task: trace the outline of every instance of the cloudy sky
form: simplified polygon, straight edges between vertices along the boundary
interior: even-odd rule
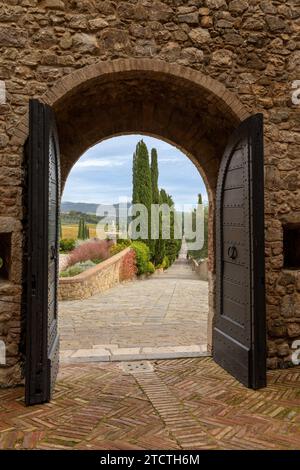
[[[159,178],[159,187],[164,189],[173,196],[174,201],[177,206],[184,204],[193,204],[197,202],[197,193],[202,192],[203,200],[207,200],[205,185],[198,171],[194,165],[184,154],[174,147],[160,140],[145,136],[135,135],[117,137],[104,141],[89,149],[78,161],[74,166],[68,178],[63,195],[63,201],[96,203],[101,204],[111,204],[126,200],[131,200],[132,184],[132,156],[138,141],[143,138],[150,152],[154,146],[158,152]]]

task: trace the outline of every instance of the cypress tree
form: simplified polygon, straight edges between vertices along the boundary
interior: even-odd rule
[[[165,241],[162,237],[162,215],[160,212],[159,217],[159,236],[158,240],[155,240],[155,248],[154,257],[153,261],[155,265],[159,265],[162,263],[166,253],[165,252]],[[162,199],[159,191],[158,189],[159,200],[159,204],[163,204],[163,199]]]
[[[152,192],[152,198],[153,204],[161,204],[160,197],[160,193],[158,185],[159,172],[158,167],[158,160],[157,151],[154,147],[151,151],[151,170]],[[162,239],[162,216],[160,213],[158,222],[159,226],[158,228],[159,238],[152,241],[152,254],[153,252],[152,260],[156,266],[157,265],[161,264],[165,255],[165,240]]]
[[[133,204],[138,203],[138,188],[137,169],[137,154],[139,143],[138,143],[136,147],[136,150],[133,155],[132,177],[132,188],[133,186],[132,193],[132,202]]]
[[[88,238],[89,238],[89,230],[87,226],[84,218],[82,216],[79,221],[78,235],[78,239],[85,240]]]
[[[88,228],[86,224],[85,219],[83,219],[83,240],[86,240],[88,237]]]
[[[207,204],[205,204],[204,207],[204,242],[203,247],[199,250],[189,250],[189,255],[194,258],[197,259],[202,259],[207,258],[208,254],[208,226],[209,208]],[[196,228],[196,210],[194,210],[193,215],[193,230],[197,229]],[[203,204],[202,195],[198,193],[198,204]]]
[[[193,211],[192,218],[192,227],[195,232],[196,229],[196,213],[197,215],[196,207]],[[203,204],[202,199],[202,195],[200,192],[198,195],[198,205],[202,205]]]
[[[175,260],[178,255],[181,245],[181,240],[175,239],[175,215],[173,210],[171,210],[170,213],[169,227],[170,229],[170,237],[168,240],[164,240],[165,246],[164,245],[165,254],[168,258],[171,265]],[[166,204],[172,209],[174,209],[174,203],[172,197],[163,189],[161,189],[160,194],[161,200],[161,204]]]
[[[158,183],[159,172],[158,167],[158,162],[157,151],[154,147],[151,151],[151,173],[152,195],[152,204],[159,204],[160,199]],[[163,244],[163,240],[161,240],[161,236],[158,237],[160,238],[151,240],[151,248],[152,260],[155,265],[159,264],[162,262],[164,255]],[[160,234],[161,214],[158,221],[154,221],[153,223],[158,225],[158,227],[152,227],[158,229],[158,233]],[[156,229],[154,232],[156,233]]]
[[[82,217],[81,224],[81,237],[80,237],[83,241],[84,239],[84,233],[85,229],[84,220]]]
[[[82,219],[82,228],[81,239],[84,240],[85,238],[85,222],[83,218]]]
[[[82,218],[80,218],[79,221],[78,229],[78,233],[77,238],[80,239],[81,239],[82,231],[82,227],[81,229],[82,225]]]
[[[136,146],[136,151],[133,157],[133,186],[132,203],[135,204],[139,203],[144,205],[148,212],[148,238],[145,240],[143,240],[149,247],[151,250],[151,220],[150,215],[152,200],[152,192],[151,173],[149,161],[149,156],[147,146],[142,139]]]
[[[155,204],[159,204],[159,193],[158,182],[159,172],[158,168],[157,151],[154,147],[151,151],[151,173],[152,193],[152,203]]]

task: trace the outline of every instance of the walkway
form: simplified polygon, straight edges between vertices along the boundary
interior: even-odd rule
[[[123,370],[120,363],[75,364],[62,366],[53,401],[49,404],[25,408],[23,400],[24,392],[23,386],[13,389],[0,390],[0,449],[103,449],[107,450],[160,449],[300,449],[300,367],[268,372],[268,387],[259,391],[248,390],[213,362],[210,357],[189,359],[157,361],[150,363],[150,371],[132,374]]]
[[[186,260],[184,246],[180,257],[166,272],[152,276],[148,279],[124,283],[113,288],[106,292],[82,301],[65,301],[60,303],[59,312],[61,347],[61,358],[63,362],[76,362],[167,358],[186,357],[193,357],[205,354],[207,347],[208,283],[200,280]]]

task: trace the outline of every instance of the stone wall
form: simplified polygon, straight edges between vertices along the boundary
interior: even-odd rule
[[[58,297],[60,301],[67,300],[82,300],[90,297],[91,296],[105,291],[125,280],[124,278],[123,271],[124,264],[127,260],[127,255],[133,251],[129,248],[128,248],[117,254],[97,265],[73,277],[59,279],[59,295]],[[132,279],[135,277],[132,271]],[[126,280],[130,280],[127,276]]]
[[[0,228],[5,225],[8,216],[12,221],[11,279],[0,285],[0,338],[9,346],[7,367],[0,369],[2,383],[18,383],[22,362],[19,348],[21,341],[22,244],[20,227],[26,214],[24,210],[24,168],[23,145],[28,133],[27,116],[29,97],[38,97],[52,104],[56,112],[62,151],[62,172],[65,179],[73,163],[88,146],[106,137],[125,132],[144,131],[165,139],[182,148],[197,166],[207,184],[212,209],[210,217],[209,263],[210,279],[214,279],[214,193],[218,164],[228,135],[244,115],[262,112],[265,118],[265,156],[266,274],[269,351],[269,367],[283,366],[290,363],[289,354],[292,340],[299,337],[300,318],[295,309],[286,309],[288,303],[298,306],[298,285],[283,269],[282,221],[300,221],[300,204],[299,107],[291,103],[292,81],[300,78],[299,27],[299,0],[130,0],[126,1],[92,0],[9,0],[0,3],[0,79],[5,81],[8,101],[0,106]],[[165,74],[161,73],[159,83],[154,84],[146,73],[137,73],[129,83],[125,72],[120,73],[116,60],[134,59],[141,65],[144,59],[163,61]],[[110,65],[116,72],[109,83],[103,79],[98,84],[94,77],[86,87],[76,88],[76,84],[88,79],[92,67],[99,72]],[[170,78],[169,65],[177,66],[178,76],[199,77],[192,80]],[[212,308],[214,304],[212,286],[210,297]],[[118,84],[118,76],[123,76],[122,86]],[[155,61],[153,72],[159,70]],[[235,98],[241,105],[233,106]],[[129,70],[130,61],[123,66]]]

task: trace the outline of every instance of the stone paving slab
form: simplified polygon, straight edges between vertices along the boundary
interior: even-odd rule
[[[256,391],[245,388],[209,358],[151,361],[149,366],[135,374],[133,364],[119,363],[73,364],[61,366],[52,403],[25,408],[23,387],[0,390],[0,449],[65,449],[104,450],[199,449],[300,450],[300,367],[268,372],[268,388]]]
[[[145,279],[119,285],[103,293],[82,301],[65,301],[59,303],[59,325],[61,344],[61,362],[82,361],[84,356],[89,360],[100,360],[95,353],[86,352],[81,356],[78,351],[94,349],[98,347],[107,351],[102,356],[104,361],[115,360],[126,360],[146,358],[152,359],[159,358],[172,358],[201,355],[206,351],[207,335],[208,300],[208,283],[200,280],[187,261],[184,252],[175,263],[165,272]],[[187,347],[199,347],[201,351],[194,350],[188,354]],[[165,348],[180,348],[174,351]],[[137,349],[141,351],[137,358]],[[141,350],[148,347],[147,352]]]
[[[61,351],[60,363],[71,363],[94,362],[136,361],[146,359],[150,360],[155,359],[176,359],[186,357],[197,357],[210,356],[210,353],[208,353],[206,344],[201,345],[177,346],[162,347],[126,348],[111,347],[110,345],[94,345],[92,349],[66,350]]]

